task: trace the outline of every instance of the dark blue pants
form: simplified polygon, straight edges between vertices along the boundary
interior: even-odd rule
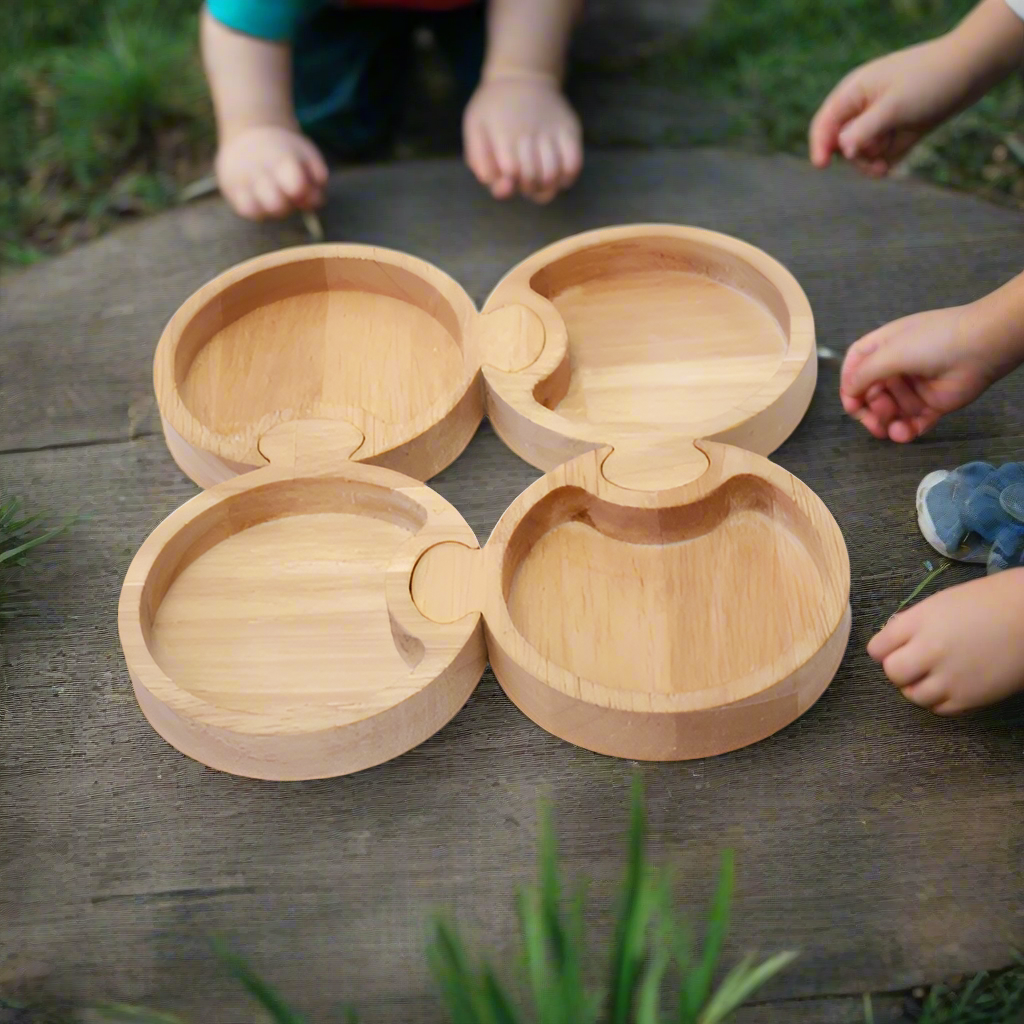
[[[486,35],[486,5],[481,2],[451,11],[432,12],[323,6],[301,27],[293,49],[294,94],[297,117],[304,131],[330,154],[341,158],[369,155],[388,142],[400,118],[414,58],[413,35],[420,26],[429,28],[452,68],[463,104],[467,102],[478,82],[484,55]]]

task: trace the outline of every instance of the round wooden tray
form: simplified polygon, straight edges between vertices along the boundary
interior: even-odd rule
[[[409,581],[421,553],[442,541],[476,545],[475,536],[457,511],[435,492],[411,478],[386,469],[345,462],[346,432],[331,446],[335,424],[307,422],[274,438],[272,465],[215,486],[180,507],[149,536],[131,564],[121,593],[119,615],[121,641],[138,702],[154,729],[180,751],[209,766],[243,776],[283,781],[344,775],[384,762],[418,745],[444,726],[466,702],[487,664],[477,621],[438,627],[422,618],[411,603]]]
[[[516,266],[495,288],[484,306],[485,314],[509,306],[530,310],[543,324],[544,346],[534,362],[513,372],[491,364],[482,368],[488,387],[487,416],[506,444],[531,464],[546,471],[594,447],[653,450],[664,446],[669,461],[679,438],[716,440],[767,456],[789,436],[806,413],[816,385],[817,365],[813,315],[804,291],[786,268],[755,246],[703,229],[663,225],[633,225],[587,232],[548,246]]]
[[[336,420],[356,429],[362,438],[351,458],[397,470],[425,481],[459,457],[483,419],[483,396],[478,373],[484,358],[510,372],[533,362],[543,346],[543,328],[531,311],[511,305],[493,316],[481,316],[461,286],[434,266],[411,256],[378,247],[339,244],[290,248],[239,264],[201,288],[178,309],[161,335],[154,361],[154,385],[168,448],[181,469],[202,488],[268,464],[259,442],[274,426],[296,420]]]
[[[720,754],[766,738],[803,714],[820,697],[840,665],[850,633],[848,554],[838,525],[820,499],[797,479],[761,456],[717,443],[701,442],[696,447],[708,468],[691,483],[642,493],[609,481],[604,472],[612,450],[595,450],[555,469],[529,487],[506,511],[482,552],[455,541],[431,547],[417,564],[411,590],[422,615],[440,623],[465,624],[483,614],[490,662],[506,694],[535,723],[561,738],[599,753],[640,760],[680,760]]]
[[[759,250],[709,231],[643,224],[580,235],[537,253],[506,276],[479,314],[460,285],[430,265],[400,253],[366,246],[313,246],[276,253],[235,267],[195,293],[171,319],[156,350],[155,386],[169,448],[182,469],[207,490],[170,516],[147,540],[129,568],[118,612],[122,646],[140,705],[155,729],[179,750],[215,768],[273,780],[323,777],[361,770],[409,750],[441,728],[462,707],[490,659],[503,688],[530,718],[555,735],[602,753],[641,759],[678,759],[720,753],[759,740],[791,722],[818,698],[839,666],[849,633],[849,565],[841,532],[819,498],[763,456],[786,438],[806,411],[816,376],[813,321],[805,295],[787,271]],[[421,483],[458,457],[481,421],[485,408],[506,444],[548,473],[513,503],[482,550],[458,511]]]

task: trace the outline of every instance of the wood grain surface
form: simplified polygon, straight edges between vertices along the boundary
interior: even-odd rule
[[[459,715],[424,746],[384,766],[339,780],[271,786],[206,770],[165,745],[139,713],[117,644],[116,600],[130,560],[150,530],[197,490],[174,466],[150,404],[152,351],[166,319],[197,285],[234,262],[297,239],[294,226],[245,226],[215,202],[140,225],[0,283],[0,480],[32,506],[89,513],[73,535],[43,548],[30,593],[35,614],[15,621],[0,638],[0,991],[32,984],[56,996],[142,1000],[214,1024],[252,1021],[252,1005],[206,956],[206,936],[222,933],[314,1021],[340,1020],[339,1003],[354,1001],[366,1022],[442,1021],[424,959],[425,920],[436,907],[452,907],[471,935],[506,965],[515,940],[514,893],[534,873],[537,800],[553,798],[567,873],[588,878],[595,949],[601,949],[622,867],[631,765],[572,748],[527,721],[488,676]],[[835,366],[823,362],[809,415],[773,459],[814,489],[842,527],[852,561],[854,626],[849,657],[824,697],[795,724],[756,746],[706,761],[645,767],[654,857],[675,867],[679,906],[696,918],[708,904],[719,849],[733,846],[739,874],[731,954],[794,945],[803,955],[739,1024],[853,1024],[864,989],[893,992],[950,974],[1000,966],[1024,940],[1024,709],[1018,702],[968,720],[940,720],[905,703],[862,652],[873,630],[921,580],[930,550],[916,529],[912,497],[923,474],[975,458],[1019,459],[1024,448],[1024,383],[1010,379],[910,448],[879,445],[840,413]],[[585,228],[648,218],[701,224],[762,245],[790,267],[810,296],[821,344],[840,351],[864,331],[905,312],[969,299],[1002,283],[1024,266],[1024,219],[967,199],[900,182],[870,183],[842,171],[818,174],[793,161],[707,152],[594,155],[578,188],[545,211],[478,198],[463,168],[446,162],[354,172],[334,180],[325,222],[329,237],[390,245],[437,262],[480,302],[507,268],[548,242]],[[433,481],[484,541],[502,511],[538,475],[483,428],[459,462]]]

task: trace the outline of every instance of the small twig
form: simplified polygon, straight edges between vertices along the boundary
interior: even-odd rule
[[[315,212],[307,210],[302,212],[302,219],[307,231],[314,242],[319,243],[323,242],[325,237],[323,228],[319,217]]]
[[[219,191],[215,176],[210,175],[191,183],[181,190],[178,197],[180,203],[185,204],[215,194]],[[315,211],[302,211],[302,220],[308,234],[313,242],[320,243],[324,241],[325,235],[321,221]]]

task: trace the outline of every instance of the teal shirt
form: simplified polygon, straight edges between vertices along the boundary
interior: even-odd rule
[[[284,42],[292,40],[300,23],[314,10],[323,5],[324,0],[207,0],[207,10],[214,19],[229,28],[241,33],[269,41]]]

